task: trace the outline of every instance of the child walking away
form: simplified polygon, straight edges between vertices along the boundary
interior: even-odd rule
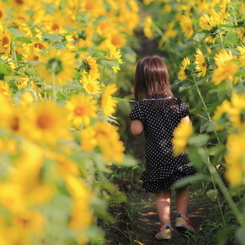
[[[161,224],[160,231],[156,234],[155,238],[159,240],[171,238],[172,228],[170,218],[170,207],[171,187],[175,182],[188,176],[197,173],[195,168],[187,165],[189,162],[186,154],[183,153],[175,157],[173,155],[173,147],[172,142],[174,130],[182,120],[191,123],[189,117],[189,111],[186,105],[182,99],[174,97],[171,91],[168,73],[166,65],[160,57],[155,55],[145,57],[139,61],[136,67],[134,86],[134,93],[136,102],[134,107],[129,116],[131,120],[131,132],[135,135],[139,135],[144,132],[146,143],[146,169],[140,178],[143,182],[142,187],[150,192],[155,193],[157,213]],[[187,215],[189,200],[189,185],[175,190],[176,194],[176,198],[177,214],[175,223],[175,227],[178,231],[183,232],[187,231],[191,232],[195,232]]]

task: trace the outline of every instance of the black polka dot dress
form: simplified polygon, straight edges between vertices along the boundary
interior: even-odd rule
[[[177,181],[189,175],[196,173],[196,169],[191,166],[186,166],[189,162],[188,158],[186,154],[182,154],[176,157],[173,156],[172,151],[173,146],[172,144],[173,132],[176,126],[180,123],[181,119],[189,115],[189,110],[188,108],[181,98],[169,97],[161,98],[162,102],[156,105],[156,99],[146,99],[140,102],[136,102],[134,107],[129,116],[131,120],[137,119],[142,121],[144,126],[144,134],[146,141],[146,169],[143,173],[140,179],[143,181],[142,187],[151,192],[155,193],[161,190],[166,190],[170,189],[171,185]]]

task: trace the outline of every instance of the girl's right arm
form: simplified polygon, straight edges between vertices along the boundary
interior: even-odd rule
[[[181,122],[185,121],[187,123],[191,123],[189,116],[187,116],[183,118],[182,117]]]
[[[140,120],[134,119],[136,120],[132,120],[131,125],[131,130],[132,134],[136,136],[142,134],[144,130],[144,127],[142,121]]]

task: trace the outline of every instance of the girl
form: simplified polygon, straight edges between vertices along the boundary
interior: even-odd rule
[[[134,86],[134,92],[136,103],[129,116],[131,120],[131,132],[135,135],[139,135],[144,132],[146,143],[146,169],[140,179],[144,182],[142,187],[150,192],[155,193],[157,211],[161,225],[160,231],[156,234],[155,238],[159,240],[164,239],[171,239],[170,207],[171,185],[177,181],[189,175],[196,173],[196,168],[187,165],[189,162],[186,154],[184,153],[176,157],[173,156],[172,144],[173,132],[175,128],[182,121],[190,122],[189,115],[189,111],[182,99],[174,97],[171,91],[168,73],[166,65],[159,56],[154,55],[145,57],[139,61],[136,67]],[[181,232],[189,231],[194,233],[194,230],[187,215],[187,211],[189,202],[189,185],[175,190],[176,194],[177,217],[176,218],[175,228]]]

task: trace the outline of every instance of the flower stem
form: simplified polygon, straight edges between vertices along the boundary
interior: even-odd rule
[[[204,107],[209,121],[212,123],[212,120],[209,113],[205,102],[203,98],[199,88],[195,80],[195,79],[194,75],[193,78],[195,85],[196,89],[201,100]],[[221,142],[219,138],[216,130],[214,130],[214,132],[216,136],[218,143],[222,143]]]
[[[217,171],[215,167],[211,164],[209,160],[207,161],[206,162],[207,166],[216,183],[219,187],[222,193],[225,198],[231,209],[234,213],[240,225],[243,225],[244,223],[245,218],[243,214],[240,211],[234,202],[228,190],[220,176]]]

